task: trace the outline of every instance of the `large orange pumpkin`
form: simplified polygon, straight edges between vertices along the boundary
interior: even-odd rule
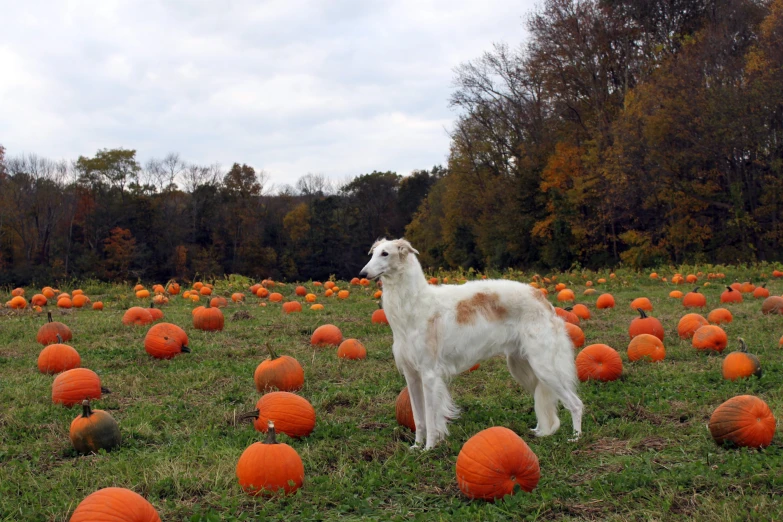
[[[65,344],[56,343],[46,346],[40,353],[37,362],[38,369],[41,373],[54,374],[80,367],[81,361],[80,356],[74,348]]]
[[[302,367],[296,359],[287,355],[278,356],[268,343],[267,348],[271,356],[259,364],[254,373],[254,380],[257,390],[262,393],[272,390],[286,391],[290,392],[298,390],[302,388],[304,383],[304,372]]]
[[[713,413],[709,422],[710,433],[717,444],[722,445],[729,443],[739,446],[758,448],[766,447],[770,445],[774,436],[776,424],[775,417],[766,403],[758,397],[747,395],[740,395],[732,398],[720,405]]]
[[[73,447],[79,453],[83,454],[96,453],[101,449],[109,451],[121,444],[121,436],[118,424],[110,414],[102,410],[92,410],[89,400],[85,399],[82,403],[84,412],[71,422],[69,433]]]
[[[628,358],[631,362],[643,359],[655,362],[661,362],[665,357],[665,347],[660,339],[650,334],[640,334],[632,339],[628,347],[627,352]]]
[[[537,456],[517,434],[505,427],[491,427],[476,434],[463,445],[456,462],[456,473],[458,485],[463,494],[469,497],[491,501],[513,493],[517,484],[523,491],[531,492],[538,484],[540,477],[540,469]]]
[[[45,346],[50,344],[66,342],[72,339],[72,332],[64,323],[53,321],[51,312],[47,312],[48,322],[41,326],[38,331],[36,338],[37,342]]]
[[[181,353],[190,353],[188,346],[188,337],[185,331],[178,326],[170,323],[159,323],[150,328],[147,333],[144,340],[144,344],[146,352],[153,357],[161,359],[170,359]]]
[[[274,421],[278,431],[295,438],[306,437],[313,431],[316,421],[316,412],[310,403],[302,397],[289,392],[277,391],[264,394],[256,404],[256,410],[241,417],[255,417],[254,426],[257,431],[266,432],[269,419]]]
[[[343,338],[342,334],[339,328],[330,324],[326,324],[317,328],[314,332],[311,338],[311,345],[316,346],[323,346],[328,345],[339,346]]]
[[[274,421],[270,420],[267,424],[267,438],[263,443],[257,442],[248,447],[241,456],[237,464],[236,472],[241,488],[253,496],[260,495],[268,496],[281,492],[288,495],[302,486],[304,478],[304,469],[302,461],[297,452],[287,444],[277,442],[275,434],[276,428]]]
[[[640,317],[633,319],[629,327],[629,335],[631,339],[640,334],[651,334],[663,341],[664,337],[664,329],[659,320],[653,317],[648,317],[643,309],[639,308],[638,310]]]
[[[52,400],[55,404],[59,403],[67,407],[82,403],[83,399],[100,399],[103,393],[109,393],[106,389],[101,386],[100,378],[91,370],[84,368],[75,368],[59,374],[54,380],[52,386]]]
[[[616,380],[621,376],[623,367],[620,355],[613,349],[607,345],[603,344],[594,344],[586,347],[577,355],[575,363],[579,380],[585,382],[592,379],[606,382]]]
[[[678,334],[681,339],[687,339],[692,338],[695,331],[702,326],[707,325],[708,321],[701,315],[693,313],[689,313],[681,318],[678,324]]]
[[[88,496],[79,504],[68,522],[162,522],[153,506],[139,494],[125,488],[109,487],[97,491]]]
[[[753,375],[761,378],[762,372],[759,359],[754,355],[747,352],[747,345],[743,339],[739,337],[740,345],[740,350],[730,353],[724,360],[722,366],[722,374],[725,379],[732,381],[741,378],[749,377]]]
[[[728,340],[725,331],[717,325],[706,325],[699,328],[694,334],[692,340],[693,347],[701,351],[713,351],[722,352],[727,345]]]
[[[399,424],[408,428],[415,433],[416,429],[409,392],[407,387],[404,387],[398,396],[395,403],[395,411],[396,419]]]

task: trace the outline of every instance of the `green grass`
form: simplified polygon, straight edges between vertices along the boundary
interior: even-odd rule
[[[478,371],[456,377],[450,387],[463,415],[452,424],[450,437],[430,452],[408,451],[414,436],[395,422],[394,401],[405,382],[394,366],[390,328],[369,323],[376,304],[369,289],[354,287],[347,301],[318,297],[326,310],[283,316],[279,304],[260,308],[254,296],[243,306],[229,305],[224,332],[207,333],[192,329],[191,304],[179,297],[164,307],[165,319],[186,329],[193,352],[168,361],[153,360],[142,348],[146,328],[122,327],[121,315],[130,306],[139,304],[128,287],[92,284],[83,288],[93,300],[103,300],[106,310],[55,311],[55,318],[71,326],[83,366],[96,371],[112,393],[93,403],[96,408],[108,410],[120,424],[123,446],[108,454],[76,456],[68,438],[69,424],[79,411],[50,403],[52,377],[37,372],[36,360],[41,348],[34,340],[44,315],[0,309],[0,521],[66,521],[76,506],[89,493],[107,486],[129,487],[146,497],[167,521],[380,519],[387,520],[638,520],[642,519],[767,520],[783,517],[779,502],[783,487],[783,449],[780,433],[765,451],[717,448],[705,427],[713,408],[736,394],[754,394],[764,399],[779,419],[783,414],[783,354],[777,343],[783,333],[783,316],[762,316],[760,301],[747,296],[744,303],[730,306],[735,321],[726,327],[732,351],[741,335],[761,361],[765,376],[737,382],[723,381],[720,370],[723,356],[704,356],[676,336],[677,321],[684,313],[681,303],[667,296],[673,286],[619,270],[617,278],[598,288],[613,293],[618,303],[614,310],[598,311],[592,306],[598,294],[583,298],[584,280],[578,276],[561,276],[594,314],[583,326],[588,344],[605,342],[619,351],[626,366],[621,381],[580,385],[579,392],[585,404],[584,437],[570,444],[570,415],[561,407],[562,430],[550,437],[535,439],[527,431],[535,425],[532,399],[511,378],[502,359],[485,360]],[[241,491],[235,476],[235,465],[244,448],[264,437],[248,423],[236,424],[237,414],[253,409],[258,396],[251,375],[264,357],[267,342],[280,353],[297,357],[307,376],[301,393],[317,410],[317,425],[312,435],[300,441],[278,436],[297,450],[305,463],[305,486],[287,498],[252,498]],[[492,504],[461,496],[455,480],[455,461],[463,443],[478,431],[494,425],[505,426],[520,434],[540,458],[541,480],[533,494],[519,493]],[[649,296],[666,330],[666,360],[660,364],[627,363],[628,325],[635,314],[628,305],[632,297]],[[366,361],[338,361],[334,349],[314,349],[308,344],[311,331],[324,322],[339,325],[345,337],[357,337],[369,350]],[[703,288],[710,309],[718,306],[721,283]],[[760,268],[732,270],[726,280],[758,278]],[[219,295],[245,290],[244,285],[222,281],[217,288]],[[768,286],[774,295],[783,294],[783,281],[771,280]],[[250,319],[230,320],[239,309],[249,311]],[[293,297],[294,285],[286,285],[284,295]]]

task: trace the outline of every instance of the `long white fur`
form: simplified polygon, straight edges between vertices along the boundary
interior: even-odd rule
[[[381,239],[371,247],[372,260],[362,269],[361,276],[383,281],[383,307],[393,333],[393,352],[397,367],[406,378],[416,429],[415,448],[426,442],[425,449],[430,449],[448,434],[448,421],[457,417],[459,412],[452,400],[447,385],[450,378],[466,370],[476,363],[498,354],[506,355],[509,372],[523,388],[534,396],[538,425],[533,431],[536,436],[551,435],[561,426],[557,411],[559,400],[571,413],[575,437],[581,434],[582,403],[576,393],[576,374],[572,344],[562,320],[556,315],[552,306],[529,285],[505,280],[492,280],[469,282],[462,285],[429,285],[416,256],[417,252],[405,239],[391,240]],[[502,318],[477,313],[470,324],[457,322],[457,307],[479,293],[496,296],[505,313]]]

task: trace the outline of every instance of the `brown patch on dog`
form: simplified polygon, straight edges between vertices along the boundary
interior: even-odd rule
[[[437,359],[439,344],[439,325],[440,313],[435,313],[428,321],[427,332],[425,341],[428,348],[431,351],[433,358]]]
[[[551,305],[547,299],[541,291],[537,289],[533,289],[533,294],[536,299],[544,304],[551,306]]]
[[[477,314],[481,314],[489,321],[495,322],[504,319],[508,313],[506,308],[501,306],[499,298],[497,294],[478,293],[469,299],[460,301],[457,305],[457,322],[460,324],[468,324],[473,323]]]

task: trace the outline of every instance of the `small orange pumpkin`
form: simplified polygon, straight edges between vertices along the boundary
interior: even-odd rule
[[[407,387],[404,387],[398,396],[395,403],[395,414],[398,423],[414,432],[416,431],[416,429],[409,392]]]
[[[710,323],[714,324],[731,323],[733,320],[733,316],[730,311],[724,308],[716,308],[709,313],[707,319]]]
[[[653,306],[649,298],[644,297],[640,297],[635,299],[631,303],[631,308],[635,311],[641,309],[644,311],[653,311]]]
[[[708,321],[701,315],[693,313],[689,313],[681,318],[678,324],[678,334],[681,339],[687,339],[692,338],[695,332],[701,327],[708,324]]]
[[[740,346],[740,350],[730,353],[724,360],[722,366],[722,374],[725,380],[734,380],[752,376],[761,377],[762,371],[759,359],[755,355],[747,353],[747,345],[743,339],[739,337]]]
[[[294,492],[302,486],[304,478],[304,467],[301,459],[295,449],[286,444],[277,442],[275,422],[269,419],[266,430],[268,436],[263,443],[257,442],[248,447],[241,455],[236,468],[236,474],[239,482],[244,491],[254,496],[260,495],[269,496],[277,493],[288,494]]]
[[[575,349],[583,346],[585,342],[585,337],[584,333],[580,327],[575,325],[571,323],[566,322],[565,324],[566,330],[573,344]]]
[[[699,293],[699,289],[695,288],[692,292],[688,292],[684,297],[682,301],[684,308],[693,308],[695,307],[702,308],[706,306],[706,298],[703,294]]]
[[[741,292],[738,291],[729,286],[726,286],[726,290],[721,293],[720,300],[721,303],[742,303],[743,299]]]
[[[365,359],[367,355],[367,350],[357,339],[347,339],[342,342],[338,348],[337,353],[338,358],[357,360]]]
[[[101,449],[109,451],[121,444],[121,434],[117,422],[108,412],[101,410],[92,410],[88,398],[82,401],[83,412],[73,420],[70,426],[69,434],[71,442],[75,450],[81,454],[97,453]]]
[[[766,283],[763,284],[755,288],[753,292],[753,297],[757,299],[766,298],[770,296],[770,292],[769,291],[766,287]]]
[[[598,297],[596,304],[597,309],[605,309],[614,308],[615,304],[615,299],[611,294],[605,293]]]
[[[282,307],[283,312],[287,314],[302,312],[302,306],[299,302],[295,301],[290,301],[283,304]]]
[[[665,347],[660,339],[650,334],[640,334],[632,339],[628,347],[627,352],[628,358],[631,362],[643,359],[655,362],[661,362],[665,357]]]
[[[663,342],[665,330],[659,320],[653,317],[648,317],[643,309],[639,308],[638,310],[640,317],[633,319],[629,327],[629,335],[631,339],[641,334],[652,334]]]
[[[377,309],[372,313],[371,320],[372,324],[389,324],[384,309]]]
[[[149,309],[140,307],[132,307],[126,311],[123,316],[122,321],[124,325],[132,325],[141,326],[149,324],[154,321],[153,317],[150,312]]]
[[[60,343],[56,343],[47,345],[40,353],[37,362],[38,369],[42,373],[51,374],[55,374],[79,367],[81,362],[80,356],[74,348],[68,345]]]
[[[160,359],[170,359],[181,353],[191,353],[188,344],[188,337],[185,331],[178,326],[170,323],[159,323],[150,328],[147,333],[144,340],[145,351],[153,357]]]
[[[56,404],[62,404],[67,407],[82,403],[85,398],[90,399],[100,399],[103,393],[108,393],[108,390],[102,387],[100,379],[94,371],[84,368],[75,368],[59,374],[54,380],[52,386],[52,401]]]
[[[283,298],[282,294],[276,292],[274,293],[269,294],[269,301],[272,302],[280,302],[284,299]]]
[[[316,346],[332,345],[337,347],[342,341],[343,337],[339,328],[330,324],[326,324],[317,328],[314,332],[311,338],[311,345]]]
[[[259,364],[254,373],[254,382],[258,391],[264,393],[271,390],[275,390],[292,392],[301,389],[304,383],[304,372],[302,367],[296,359],[287,355],[279,356],[276,354],[268,343],[267,348],[271,356]]]
[[[53,321],[51,312],[47,312],[48,322],[41,326],[38,331],[36,338],[37,342],[45,346],[55,343],[61,343],[66,342],[72,339],[72,332],[64,323]]]
[[[695,331],[692,340],[693,347],[701,351],[713,351],[722,352],[728,344],[727,336],[724,330],[718,326],[714,325],[704,325]]]
[[[97,491],[86,497],[78,506],[68,522],[94,522],[98,520],[116,522],[162,522],[153,506],[140,495],[128,489],[113,487],[108,487]]]
[[[210,303],[208,299],[206,307],[197,307],[193,313],[193,326],[197,329],[205,331],[222,331],[224,327],[224,316],[222,312],[219,308],[210,306]]]
[[[591,316],[589,309],[586,305],[582,304],[575,304],[572,308],[572,313],[577,316],[581,320],[589,320]]]
[[[254,426],[257,431],[266,432],[269,420],[274,421],[278,431],[295,438],[307,437],[313,430],[316,422],[316,413],[310,402],[298,395],[284,391],[268,392],[260,398],[256,404],[256,410],[240,416],[244,418],[255,417]]]
[[[591,379],[597,380],[605,382],[616,380],[621,376],[623,367],[621,358],[617,351],[604,344],[594,344],[586,347],[578,354],[575,361],[578,377],[580,381],[585,382]]]

